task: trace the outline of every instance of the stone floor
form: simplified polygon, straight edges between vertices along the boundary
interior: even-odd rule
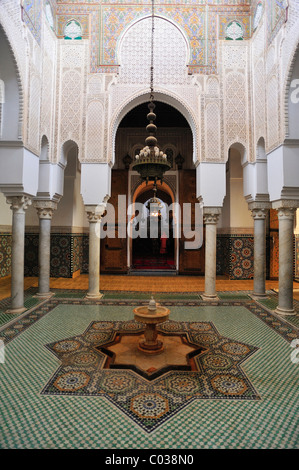
[[[172,276],[168,277],[150,276],[105,275],[101,275],[100,286],[101,289],[107,291],[111,290],[130,291],[165,292],[204,292],[204,277],[200,276]],[[77,289],[88,290],[88,275],[81,275],[73,279],[69,278],[51,278],[50,288],[73,289]],[[216,287],[217,291],[239,291],[243,290],[252,291],[253,287],[253,280],[230,280],[222,276],[218,276],[216,280]],[[0,278],[0,300],[10,296],[10,277]],[[38,279],[31,277],[25,277],[24,281],[25,289],[38,286]],[[270,280],[265,282],[267,290],[273,289],[278,291],[278,281]],[[294,281],[294,296],[299,299],[299,283]]]

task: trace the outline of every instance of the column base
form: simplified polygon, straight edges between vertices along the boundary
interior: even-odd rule
[[[219,296],[218,298],[217,294],[200,294],[203,300],[209,301],[218,300],[219,300]]]
[[[297,312],[293,309],[283,309],[279,307],[277,307],[274,311],[274,313],[277,313],[279,315],[285,315],[283,316],[291,315],[295,315],[296,313]]]
[[[44,299],[48,298],[53,297],[51,296],[56,295],[54,293],[50,292],[46,293],[37,293],[32,297],[37,298],[46,298]]]
[[[13,308],[6,310],[5,313],[10,314],[20,314],[24,312],[29,309],[22,307],[21,308],[17,308],[13,309]]]
[[[86,293],[88,294],[85,297],[85,299],[92,300],[98,300],[102,298],[103,296],[103,294],[101,293],[94,294],[90,293]]]
[[[254,299],[258,300],[260,299],[264,299],[268,297],[269,296],[265,293],[266,294],[256,293],[252,293],[250,296]]]

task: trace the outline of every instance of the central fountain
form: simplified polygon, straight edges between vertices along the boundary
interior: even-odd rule
[[[147,306],[136,307],[133,311],[134,313],[135,320],[144,324],[145,324],[144,338],[139,343],[138,349],[143,352],[147,354],[157,354],[161,353],[164,349],[162,340],[158,340],[157,325],[164,322],[168,320],[170,311],[168,308],[158,305],[152,297]]]

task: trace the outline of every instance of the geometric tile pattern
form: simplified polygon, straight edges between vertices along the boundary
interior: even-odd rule
[[[4,277],[10,275],[11,271],[11,250],[12,238],[11,234],[7,233],[1,233],[0,236],[0,277]]]
[[[217,236],[217,274],[225,274],[229,275],[230,279],[249,279],[253,278],[253,237],[249,235],[226,235],[222,234]],[[72,274],[80,269],[81,273],[88,273],[88,234],[60,234],[56,233],[51,235],[51,277],[72,277]],[[25,276],[38,276],[38,234],[34,233],[25,233]],[[2,247],[0,255],[0,277],[9,275],[11,267],[11,234],[2,233],[0,236],[0,247]],[[295,263],[296,268],[299,273],[299,240],[295,254],[298,259]],[[272,249],[271,257],[274,253]]]
[[[298,391],[297,384],[298,364],[293,364],[290,359],[291,349],[289,343],[265,322],[247,308],[248,302],[221,302],[210,304],[202,302],[193,302],[193,306],[172,304],[171,317],[174,322],[212,322],[222,335],[236,341],[252,345],[259,349],[241,366],[260,396],[261,400],[201,400],[196,399],[151,433],[145,431],[105,397],[93,396],[41,395],[41,390],[60,365],[57,357],[43,345],[81,334],[92,321],[128,321],[132,319],[132,302],[86,303],[78,300],[57,302],[48,301],[51,305],[47,313],[10,340],[5,347],[5,364],[0,364],[0,408],[1,422],[0,447],[12,449],[106,449],[108,453],[116,449],[188,449],[226,449],[298,449]],[[40,311],[38,306],[33,312]]]
[[[230,279],[249,279],[253,278],[253,236],[247,235],[230,234],[229,235],[222,234],[217,236],[217,274],[228,274]]]
[[[102,299],[95,301],[84,299],[86,291],[53,289],[51,290],[56,294],[47,301],[38,306],[27,314],[23,314],[19,317],[14,318],[9,314],[2,314],[5,318],[2,319],[2,328],[0,324],[0,339],[6,344],[16,337],[30,326],[49,312],[59,304],[70,305],[95,305],[100,306],[119,305],[128,306],[147,305],[148,302],[144,302],[140,300],[118,299],[105,299],[105,293]],[[280,317],[263,308],[260,304],[252,300],[248,300],[242,298],[240,292],[235,300],[226,298],[226,300],[208,301],[197,300],[195,297],[191,300],[183,299],[176,299],[174,293],[173,300],[168,300],[166,293],[164,299],[161,292],[159,299],[160,304],[169,307],[177,306],[180,307],[189,307],[196,306],[200,307],[211,306],[238,306],[243,305],[265,323],[272,328],[287,341],[290,342],[299,336],[299,330],[297,324],[297,315],[295,321],[290,322],[286,319]],[[25,298],[27,297],[29,303],[36,302],[42,302],[38,299],[30,299],[29,295],[36,291],[32,288],[26,291]],[[10,303],[9,299],[5,299],[0,302],[0,307],[5,304],[7,309]],[[142,298],[142,293],[133,293]],[[5,325],[9,320],[10,322],[6,329]],[[223,299],[227,293],[223,293]]]
[[[231,399],[254,400],[260,398],[248,378],[239,365],[251,356],[258,349],[250,345],[221,336],[211,322],[165,322],[158,327],[158,332],[164,335],[184,335],[191,344],[206,349],[193,358],[196,365],[196,371],[169,370],[154,380],[148,380],[132,370],[118,368],[108,369],[104,368],[107,357],[101,348],[115,340],[116,334],[141,334],[144,330],[144,325],[133,320],[128,322],[95,321],[90,324],[83,334],[57,341],[47,345],[48,349],[60,359],[61,365],[44,388],[41,393],[47,395],[96,396],[104,396],[147,432],[151,432],[196,399]]]

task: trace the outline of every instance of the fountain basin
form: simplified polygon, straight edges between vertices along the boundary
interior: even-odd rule
[[[135,320],[142,323],[146,325],[144,336],[144,340],[141,340],[139,343],[138,349],[143,352],[147,354],[157,354],[161,353],[164,349],[162,341],[158,339],[158,333],[157,335],[156,325],[164,322],[168,320],[170,312],[170,310],[165,307],[155,305],[155,307],[151,308],[147,306],[136,307],[133,311]]]

